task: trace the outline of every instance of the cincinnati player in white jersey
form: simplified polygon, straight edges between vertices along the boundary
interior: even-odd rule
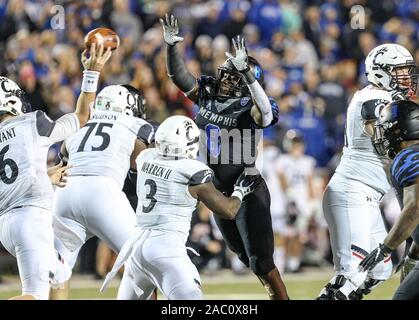
[[[82,92],[79,98],[75,112],[63,116],[56,121],[52,121],[46,114],[40,111],[29,112],[29,107],[24,100],[24,93],[14,82],[7,78],[0,76],[0,240],[4,246],[17,260],[22,286],[22,294],[13,299],[49,299],[50,283],[58,271],[58,261],[54,246],[54,240],[51,211],[53,196],[53,189],[47,173],[47,165],[46,160],[49,147],[53,144],[65,139],[86,123],[89,117],[90,108],[89,104],[94,100],[96,86],[88,85],[86,81],[92,81],[97,85],[100,70],[111,55],[110,49],[105,54],[102,46],[96,55],[96,51],[93,46],[89,59],[83,54],[83,63],[89,69],[84,72]]]
[[[198,151],[200,131],[192,119],[182,116],[174,116],[165,120],[158,128],[156,134],[156,148],[145,150],[137,159],[138,176],[137,187],[138,198],[137,217],[137,228],[134,236],[125,244],[118,257],[112,270],[108,275],[101,290],[102,292],[121,266],[125,264],[124,274],[118,293],[118,299],[149,299],[154,289],[158,288],[168,299],[202,299],[200,278],[196,268],[188,257],[185,245],[189,232],[192,215],[199,200],[214,212],[226,219],[233,219],[240,207],[243,197],[252,192],[258,181],[258,176],[246,176],[242,174],[237,181],[232,195],[229,199],[216,189],[212,182],[213,172],[207,165],[195,159]]]
[[[348,108],[345,137],[345,142],[342,159],[325,191],[323,201],[323,209],[330,231],[331,243],[336,274],[321,292],[318,299],[360,299],[374,287],[391,276],[392,266],[390,259],[386,259],[367,274],[358,272],[357,268],[360,261],[374,248],[385,239],[386,232],[379,207],[381,199],[390,187],[386,172],[387,160],[375,152],[371,139],[373,131],[373,125],[379,115],[381,109],[387,104],[394,100],[406,99],[412,96],[416,90],[416,80],[414,72],[416,66],[413,58],[409,51],[400,45],[392,44],[384,44],[373,49],[366,58],[366,74],[370,85],[355,93]]]
[[[65,150],[61,151],[68,157],[69,171],[68,183],[65,187],[56,191],[54,206],[54,230],[57,238],[56,243],[57,250],[72,269],[75,264],[80,248],[89,238],[96,236],[107,243],[110,248],[118,253],[125,242],[133,233],[135,224],[135,213],[122,190],[123,185],[129,169],[136,169],[135,159],[139,153],[154,141],[154,131],[152,126],[141,118],[143,110],[143,100],[142,95],[139,91],[133,92],[134,88],[121,85],[106,86],[98,95],[90,119],[83,128],[65,140]],[[69,278],[64,278],[59,281],[64,284]],[[63,286],[65,291],[67,286]]]

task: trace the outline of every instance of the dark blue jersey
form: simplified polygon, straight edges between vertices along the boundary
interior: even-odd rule
[[[410,186],[416,183],[417,178],[419,178],[419,144],[415,144],[403,150],[396,155],[391,166],[391,181],[396,191],[397,196],[400,206],[403,207],[403,188]]]
[[[261,137],[263,128],[256,124],[250,113],[254,103],[250,94],[241,97],[225,99],[215,99],[213,92],[216,78],[203,76],[197,80],[199,85],[198,102],[199,110],[195,120],[197,126],[201,129],[200,150],[200,159],[208,164],[215,174],[215,185],[221,190],[230,193],[237,178],[241,173],[245,167],[253,167],[256,159],[256,147]],[[274,125],[278,120],[279,109],[274,99],[269,98],[272,108],[273,116],[273,120],[270,125]]]

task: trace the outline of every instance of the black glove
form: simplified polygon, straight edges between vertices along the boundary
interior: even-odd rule
[[[379,247],[378,247],[365,257],[363,261],[359,264],[358,270],[362,272],[372,270],[378,263],[382,261],[390,255],[392,251],[387,245],[383,244],[379,244]]]
[[[261,176],[259,175],[245,175],[245,174],[244,170],[243,172],[238,178],[234,186],[234,191],[231,196],[235,196],[238,198],[242,201],[245,196],[253,192],[257,186],[260,182]]]

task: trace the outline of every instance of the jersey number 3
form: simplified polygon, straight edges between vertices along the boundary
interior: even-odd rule
[[[103,138],[101,146],[96,147],[91,146],[91,151],[102,151],[106,149],[109,145],[110,143],[110,137],[109,133],[104,132],[102,128],[107,127],[112,128],[113,124],[109,123],[103,123],[91,122],[93,123],[88,123],[84,126],[89,128],[88,129],[85,135],[82,140],[78,149],[77,152],[83,152],[87,141],[92,132],[95,128],[97,125],[97,129],[95,133],[95,136],[99,136]]]
[[[146,196],[146,199],[149,199],[150,201],[149,205],[147,207],[143,206],[142,209],[143,213],[149,213],[154,207],[157,201],[154,197],[157,191],[157,185],[155,181],[151,179],[146,179],[144,184],[149,186],[150,187],[149,192]]]
[[[0,180],[6,184],[12,184],[17,179],[19,171],[17,164],[15,161],[9,158],[5,159],[5,155],[9,149],[9,145],[6,145],[0,152]],[[9,177],[7,176],[6,171],[6,167],[9,167],[11,170],[11,176]]]

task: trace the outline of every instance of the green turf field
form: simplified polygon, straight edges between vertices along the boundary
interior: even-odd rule
[[[239,300],[250,299],[268,299],[264,289],[253,275],[235,276],[226,271],[218,275],[210,276],[202,276],[204,296],[207,299],[219,299],[226,300],[235,299]],[[332,273],[331,270],[320,272],[319,271],[288,275],[284,276],[289,295],[293,299],[299,300],[303,299],[310,300],[315,298],[321,289],[331,277]],[[72,282],[72,288],[70,294],[70,299],[115,299],[119,280],[114,280],[108,290],[102,294],[98,291],[102,282],[84,278],[76,277]],[[391,299],[392,296],[399,283],[398,275],[396,275],[376,289],[367,299]],[[0,299],[6,299],[19,293],[19,284],[15,278],[13,284],[0,285]],[[159,300],[164,297],[160,293]]]

